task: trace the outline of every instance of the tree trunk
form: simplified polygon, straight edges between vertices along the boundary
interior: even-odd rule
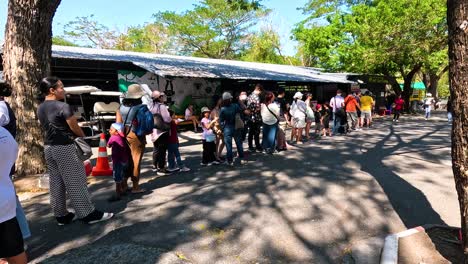
[[[447,5],[447,18],[449,30],[449,52],[450,66],[449,70],[450,88],[453,111],[452,142],[452,164],[455,182],[458,195],[461,217],[461,224],[463,236],[463,247],[465,258],[464,263],[468,263],[468,165],[468,49],[468,21],[468,2],[465,0],[448,0]]]
[[[411,85],[415,75],[419,71],[421,67],[420,65],[416,65],[406,76],[403,76],[404,80],[403,92],[403,96],[405,103],[405,108],[406,112],[410,112],[410,99],[413,92]]]
[[[437,88],[438,90],[438,83],[440,79],[439,75],[437,73],[431,72],[427,72],[429,73],[423,73],[423,81],[426,88],[426,92],[432,94],[436,101],[438,100],[438,93]]]
[[[37,107],[36,95],[39,81],[49,74],[50,67],[52,36],[52,19],[61,0],[10,0],[8,4],[8,15],[6,27],[3,60],[4,79],[12,86],[13,92],[10,102],[16,114],[18,126],[17,140],[20,146],[17,163],[17,175],[21,176],[40,173],[45,170],[43,155],[42,133],[36,113]]]

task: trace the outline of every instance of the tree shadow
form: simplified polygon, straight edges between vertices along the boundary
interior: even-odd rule
[[[329,142],[324,140],[275,155],[251,154],[248,165],[232,167],[223,166],[199,167],[200,152],[191,150],[182,153],[192,172],[152,178],[141,186],[152,191],[115,208],[118,213],[113,221],[88,227],[78,223],[59,228],[52,223],[47,202],[29,203],[25,207],[32,224],[33,236],[29,244],[31,260],[49,263],[69,262],[90,263],[106,261],[114,262],[169,263],[243,263],[247,262],[270,263],[338,263],[346,248],[360,240],[374,236],[384,236],[388,233],[426,223],[444,223],[422,192],[397,174],[398,164],[390,165],[384,163],[385,158],[407,148],[422,152],[428,144],[433,148],[445,146],[448,142],[438,135],[443,127],[434,126],[417,138],[407,141],[391,127],[381,123],[375,129],[381,132],[335,139]],[[104,192],[110,192],[109,187],[104,183],[92,187],[93,198],[100,205]],[[441,157],[422,153],[424,159],[436,161]],[[146,171],[143,177],[153,177],[151,172]],[[404,225],[399,224],[400,218]]]

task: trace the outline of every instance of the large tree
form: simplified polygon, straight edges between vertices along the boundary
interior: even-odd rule
[[[468,58],[468,2],[465,0],[447,0],[447,15],[449,34],[449,56],[450,62],[449,73],[451,97],[453,108],[452,145],[452,166],[458,195],[461,217],[461,225],[463,232],[463,249],[465,257],[464,263],[468,263]]]
[[[193,9],[179,14],[174,12],[161,12],[154,15],[156,22],[164,25],[169,31],[180,48],[178,53],[203,57],[229,59],[237,58],[245,48],[246,44],[245,39],[249,36],[249,32],[262,16],[267,14],[269,11],[259,4],[260,1],[253,1],[239,0],[235,1],[215,0],[202,0],[200,3],[195,5]]]
[[[410,0],[364,1],[339,1],[311,0],[306,10],[314,14],[297,26],[293,34],[302,46],[301,49],[309,62],[314,66],[323,67],[330,70],[348,71],[369,74],[383,74],[388,77],[399,76],[404,80],[404,90],[407,100],[412,93],[411,84],[416,74],[425,66],[429,66],[432,71],[436,63],[432,59],[446,49],[446,43],[445,0],[426,0],[416,1]],[[342,6],[347,3],[346,8],[337,9],[330,13],[329,6]],[[392,82],[395,92],[399,93],[400,89],[398,83]],[[327,14],[317,20],[317,14]],[[317,11],[313,12],[309,9],[316,7]]]
[[[17,174],[21,176],[44,172],[42,134],[36,114],[37,105],[36,98],[39,79],[49,74],[50,68],[52,37],[52,21],[60,0],[10,0],[8,4],[8,15],[5,33],[5,42],[3,52],[3,63],[4,79],[13,87],[13,93],[10,102],[17,116],[18,127],[17,140],[20,146],[19,157],[17,164]]]

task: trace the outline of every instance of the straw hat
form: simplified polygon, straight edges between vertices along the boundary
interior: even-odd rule
[[[133,84],[128,87],[128,90],[126,94],[126,99],[139,99],[145,95],[145,92],[142,90],[140,85],[138,84]]]

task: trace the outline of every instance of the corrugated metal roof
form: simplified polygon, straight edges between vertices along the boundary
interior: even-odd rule
[[[55,58],[62,58],[92,60],[103,60],[112,61],[129,62],[146,70],[164,77],[181,77],[204,78],[226,79],[243,80],[265,80],[280,81],[303,82],[338,83],[354,83],[346,79],[346,74],[336,74],[324,73],[315,68],[299,67],[295,66],[272,64],[226,60],[202,58],[178,56],[133,52],[113,50],[60,46],[53,45],[52,50],[52,56]]]

